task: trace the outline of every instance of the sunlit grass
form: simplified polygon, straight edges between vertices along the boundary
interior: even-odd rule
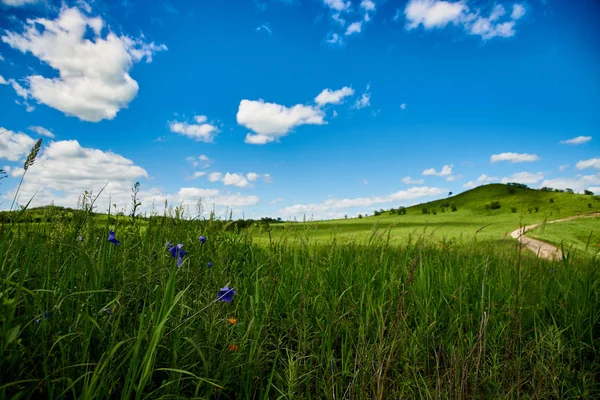
[[[5,399],[13,396],[131,398],[197,397],[202,398],[349,398],[360,399],[433,398],[592,398],[599,395],[600,279],[597,260],[575,256],[559,263],[546,262],[519,250],[515,241],[443,240],[432,247],[428,234],[416,234],[399,246],[391,245],[387,235],[375,234],[352,243],[331,239],[324,244],[313,239],[311,231],[299,231],[255,244],[252,231],[230,232],[212,220],[192,221],[166,217],[146,224],[142,230],[121,217],[117,224],[99,228],[91,220],[79,219],[48,224],[3,225],[0,246],[1,271],[0,328],[0,392]],[[183,245],[187,253],[180,268],[165,247],[166,241]],[[217,302],[217,292],[226,284],[238,290],[231,303]],[[111,227],[121,243],[117,248],[106,240]],[[209,238],[202,246],[197,237],[202,234]]]

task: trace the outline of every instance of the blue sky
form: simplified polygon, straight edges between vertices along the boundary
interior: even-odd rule
[[[423,202],[490,182],[521,182],[533,187],[545,186],[600,191],[600,60],[596,27],[600,20],[600,4],[589,0],[575,6],[563,1],[312,0],[184,1],[100,1],[0,0],[0,133],[0,164],[9,177],[0,181],[1,208],[10,208],[28,151],[40,136],[45,140],[41,154],[26,176],[18,201],[22,204],[34,196],[33,205],[53,203],[73,207],[84,190],[96,192],[108,184],[98,202],[100,211],[112,203],[127,210],[131,185],[140,180],[143,211],[184,203],[193,215],[199,198],[207,209],[232,209],[236,217],[333,218]]]

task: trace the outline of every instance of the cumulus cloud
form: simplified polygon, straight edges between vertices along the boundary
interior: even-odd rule
[[[255,182],[260,176],[261,175],[253,172],[250,172],[246,174],[246,178],[251,182]]]
[[[207,168],[211,166],[215,161],[216,160],[211,159],[207,156],[203,154],[197,157],[187,157],[186,160],[192,164],[195,167],[201,166],[201,168]]]
[[[490,161],[493,163],[505,161],[513,163],[526,162],[534,162],[539,160],[538,156],[534,154],[520,153],[506,152],[499,154],[495,154],[490,157]]]
[[[416,185],[420,185],[424,184],[425,181],[422,179],[413,179],[409,176],[405,176],[401,181],[405,184],[409,185],[411,184]]]
[[[410,0],[405,7],[404,12],[407,21],[406,28],[410,30],[422,26],[426,29],[443,28],[450,24],[460,27],[468,34],[479,36],[485,41],[497,37],[511,37],[515,35],[514,28],[517,20],[523,17],[526,10],[521,4],[514,4],[510,16],[508,16],[504,6],[497,4],[490,12],[488,17],[482,16],[480,10],[470,10],[465,0],[452,2],[443,0]]]
[[[197,141],[207,142],[208,143],[213,142],[214,137],[221,131],[213,124],[207,122],[207,117],[202,115],[194,117],[194,123],[173,121],[169,122],[169,127],[171,132],[177,133],[193,139]]]
[[[592,136],[579,136],[574,138],[566,140],[561,141],[560,143],[563,144],[577,145],[582,144],[588,142],[592,140]]]
[[[475,181],[469,181],[462,186],[465,188],[473,188],[480,185],[487,183],[497,182],[500,180],[499,179],[495,177],[491,177],[485,174],[481,174]]]
[[[358,22],[351,23],[346,30],[345,34],[346,36],[351,35],[355,33],[360,33],[362,29],[362,21],[358,21]]]
[[[37,133],[38,135],[45,136],[51,138],[55,138],[55,135],[49,130],[41,126],[29,126],[28,129],[32,131]]]
[[[5,5],[14,7],[18,7],[23,6],[29,4],[33,4],[37,2],[39,0],[1,0],[1,2]]]
[[[600,171],[600,158],[591,158],[591,159],[580,161],[576,164],[576,168],[580,170],[583,169],[590,168],[599,169]]]
[[[33,138],[24,133],[13,131],[0,126],[0,159],[6,159],[10,161],[17,161],[28,155],[31,149],[36,142]]]
[[[422,173],[423,175],[428,176],[432,175],[436,176],[445,177],[443,176],[448,176],[452,175],[453,165],[444,165],[440,171],[438,172],[433,168],[425,169]]]
[[[347,2],[342,0],[324,0],[324,4],[329,7],[329,8],[338,12],[346,11],[346,10],[350,9],[351,5],[350,1]]]
[[[403,104],[400,104],[400,108],[401,110],[405,110],[407,106],[405,103],[401,103]]]
[[[463,179],[463,175],[461,174],[457,174],[459,175],[451,175],[446,178],[446,181],[451,182],[452,182]]]
[[[323,90],[320,94],[316,96],[314,100],[317,105],[322,106],[328,104],[339,104],[343,102],[344,98],[350,96],[354,95],[354,90],[351,88],[346,86],[341,89],[333,91],[327,88]]]
[[[9,83],[4,77],[0,75],[0,85],[8,85]]]
[[[413,187],[409,189],[395,192],[385,196],[377,197],[339,199],[329,198],[322,203],[302,204],[298,204],[280,209],[280,214],[288,217],[296,215],[309,214],[326,215],[330,213],[349,208],[366,207],[370,207],[374,205],[396,202],[405,202],[421,198],[438,196],[447,193],[448,189],[444,189],[432,187]]]
[[[63,8],[56,19],[37,18],[27,20],[22,33],[7,31],[1,38],[4,43],[24,53],[30,53],[55,70],[51,78],[36,74],[26,77],[27,87],[21,90],[12,84],[18,95],[26,99],[30,98],[85,121],[96,122],[106,119],[112,119],[136,97],[138,90],[138,84],[129,73],[134,64],[144,59],[150,63],[155,52],[168,49],[163,45],[158,45],[124,35],[118,36],[108,28],[100,17],[89,17],[74,8]]]
[[[253,131],[254,133],[248,133],[244,142],[251,144],[264,144],[278,140],[281,137],[286,136],[293,128],[303,125],[322,125],[326,123],[324,120],[325,115],[323,111],[317,107],[299,104],[289,107],[273,103],[268,103],[261,99],[257,101],[249,100],[241,100],[236,118],[239,124]]]
[[[544,178],[543,173],[539,172],[537,173],[523,172],[515,173],[508,177],[504,177],[501,179],[501,183],[511,183],[516,182],[514,183],[531,184],[536,184]]]
[[[227,186],[231,185],[239,187],[247,187],[251,184],[249,182],[243,175],[234,173],[226,173],[222,180],[223,184]]]
[[[545,180],[539,185],[542,187],[549,187],[559,189],[565,189],[569,188],[579,193],[583,192],[585,190],[590,190],[594,192],[599,192],[597,186],[600,185],[600,172],[595,174],[587,175],[579,175],[575,177],[564,177],[547,180]]]
[[[222,176],[223,175],[219,172],[213,172],[209,174],[208,179],[211,182],[213,182],[221,180]]]

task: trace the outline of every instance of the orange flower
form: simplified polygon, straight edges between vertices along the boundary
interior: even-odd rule
[[[237,323],[237,319],[232,317],[233,318],[229,318],[227,321],[233,325],[236,325]]]
[[[239,351],[239,346],[235,344],[231,344],[229,347],[229,351],[231,352],[235,352]]]

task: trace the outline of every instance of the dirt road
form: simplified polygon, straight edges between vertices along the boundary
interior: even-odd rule
[[[549,260],[558,260],[562,259],[562,253],[560,249],[553,245],[539,240],[524,236],[526,232],[538,226],[540,224],[535,224],[520,228],[512,232],[511,233],[511,237],[521,242],[529,249],[535,253],[538,257]],[[548,221],[547,224],[569,221],[573,219],[595,217],[600,216],[600,213],[591,213],[593,214],[578,215],[552,221]]]

